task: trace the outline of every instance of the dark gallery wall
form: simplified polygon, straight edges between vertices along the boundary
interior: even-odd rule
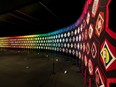
[[[33,49],[40,50],[51,50],[69,55],[75,56],[80,62],[81,60],[81,67],[82,73],[84,77],[84,82],[88,84],[88,87],[92,87],[94,85],[91,83],[95,82],[96,86],[97,87],[111,87],[116,86],[116,34],[115,30],[110,26],[113,26],[111,21],[112,17],[112,12],[110,16],[111,9],[110,2],[111,4],[113,0],[86,0],[86,2],[82,13],[80,17],[75,23],[71,25],[53,32],[50,32],[45,34],[27,35],[23,36],[7,37],[1,37],[0,40],[0,47],[3,48],[10,49],[8,48],[19,49],[25,49],[29,50]]]

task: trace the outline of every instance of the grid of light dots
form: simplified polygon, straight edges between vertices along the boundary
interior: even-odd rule
[[[86,5],[88,4],[85,4],[85,6],[81,16],[80,19],[79,19],[73,24],[69,26],[62,29],[60,29],[56,31],[45,34],[28,35],[22,36],[6,37],[1,37],[0,40],[0,47],[7,48],[17,48],[34,49],[39,49],[52,50],[62,52],[68,53],[73,55],[77,55],[78,57],[77,53],[78,54],[77,50],[81,49],[82,51],[82,43],[79,43],[80,40],[81,42],[81,34],[78,34],[84,30],[84,26],[86,22],[84,18],[84,15],[86,15],[87,6]]]

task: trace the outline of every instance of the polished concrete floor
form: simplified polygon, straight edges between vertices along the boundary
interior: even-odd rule
[[[84,84],[82,74],[77,72],[79,71],[79,70],[77,66],[73,64],[74,62],[70,60],[70,61],[66,59],[71,59],[66,56],[56,54],[52,53],[44,52],[31,52],[13,51],[3,51],[5,52],[0,51],[0,87],[88,87],[86,86],[88,85]]]

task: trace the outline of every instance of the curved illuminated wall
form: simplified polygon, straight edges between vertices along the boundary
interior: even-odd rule
[[[1,37],[0,40],[0,47],[3,48],[16,48],[35,49],[53,50],[55,51],[68,54],[73,55],[81,61],[82,61],[81,65],[83,74],[84,76],[84,81],[86,84],[87,82],[89,87],[92,87],[92,81],[94,81],[96,85],[96,87],[110,87],[115,85],[116,87],[116,33],[109,29],[108,25],[109,19],[108,21],[109,15],[109,11],[108,6],[110,2],[110,0],[87,0],[82,13],[81,17],[72,25],[64,28],[57,31],[51,32],[46,34],[28,35],[23,36],[7,37]]]

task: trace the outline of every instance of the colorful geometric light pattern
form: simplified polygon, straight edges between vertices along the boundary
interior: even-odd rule
[[[103,76],[100,71],[98,67],[97,67],[95,71],[95,78],[96,86],[99,87],[105,87]]]
[[[108,41],[106,39],[101,49],[101,53],[100,51],[102,62],[104,65],[106,69],[106,70],[110,67],[111,67],[111,66],[115,61],[116,63],[116,58],[110,49],[113,49],[113,47],[109,48],[110,43],[108,46]],[[115,70],[116,66],[112,66],[114,67]],[[115,49],[115,48],[114,47],[114,49]],[[111,68],[110,68],[110,69],[111,69]],[[113,69],[113,68],[112,68],[112,69]]]
[[[95,87],[109,87],[110,82],[112,82],[115,84],[116,84],[116,39],[116,33],[112,31],[108,28],[109,11],[108,6],[111,1],[112,0],[86,0],[86,1],[82,14],[78,20],[73,24],[64,28],[60,29],[56,31],[44,34],[28,35],[21,36],[7,37],[0,37],[0,48],[17,48],[30,50],[32,49],[41,50],[51,50],[56,51],[74,56],[82,62],[80,62],[81,64],[82,72],[84,71],[88,71],[88,74],[85,76],[89,76],[90,79],[93,78],[91,79],[96,78],[93,80],[97,83]],[[101,4],[104,5],[104,3],[107,3],[106,6],[100,6]],[[108,75],[111,71],[112,75]],[[100,81],[101,83],[99,84],[96,82]],[[109,80],[113,78],[113,81],[111,81]],[[107,83],[106,80],[107,81],[109,81],[108,85]],[[100,80],[98,79],[98,78],[99,76]],[[92,82],[88,82],[91,83],[92,85]]]

